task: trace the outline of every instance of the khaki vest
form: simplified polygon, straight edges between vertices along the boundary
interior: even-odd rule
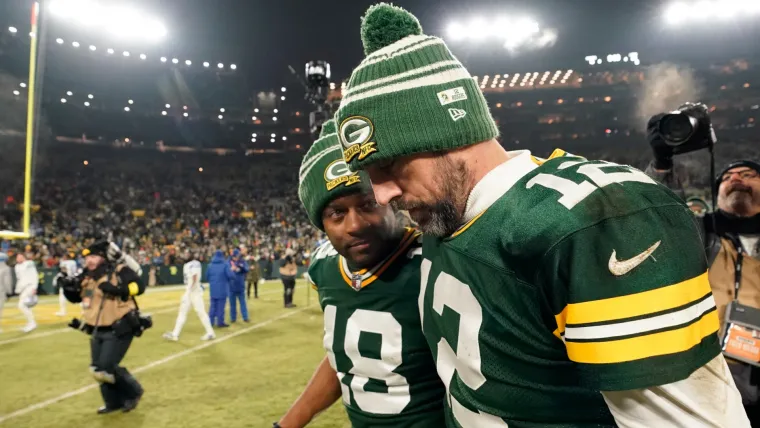
[[[91,326],[110,326],[114,323],[119,320],[136,307],[133,300],[123,301],[120,297],[104,296],[103,292],[96,286],[107,278],[104,276],[97,279],[93,279],[89,277],[85,277],[81,284],[82,290],[81,294],[83,303],[85,307],[83,316],[85,323]],[[112,273],[110,280],[111,283],[118,286],[118,279],[116,273]],[[102,310],[98,319],[101,302],[105,299]],[[120,271],[121,266],[116,268],[116,272]]]
[[[727,306],[735,297],[735,265],[738,253],[731,241],[721,237],[721,249],[709,269],[709,280],[717,307],[720,324],[720,337],[723,337],[725,322],[725,313]],[[745,254],[743,258],[741,279],[738,302],[743,305],[760,309],[760,260]]]

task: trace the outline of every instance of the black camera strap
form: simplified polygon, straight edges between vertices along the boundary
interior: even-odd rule
[[[741,242],[736,236],[732,235],[727,235],[728,239],[732,242],[735,247],[737,251],[737,258],[735,263],[734,282],[734,290],[735,292],[734,301],[738,301],[738,295],[741,284],[742,272],[742,268],[745,251]]]

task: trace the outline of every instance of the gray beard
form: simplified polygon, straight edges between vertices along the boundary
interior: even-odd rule
[[[412,208],[420,208],[427,216],[423,219],[411,217],[419,226],[423,233],[441,238],[450,236],[460,227],[469,191],[466,187],[466,183],[469,172],[466,166],[463,162],[455,164],[446,157],[442,157],[439,162],[437,182],[441,184],[441,195],[435,203],[431,204],[416,203],[407,205],[397,201],[392,201],[392,206],[398,210],[408,210]]]
[[[752,212],[753,198],[752,193],[737,190],[730,193],[725,199],[727,206],[731,208],[733,214],[739,216],[747,216]]]

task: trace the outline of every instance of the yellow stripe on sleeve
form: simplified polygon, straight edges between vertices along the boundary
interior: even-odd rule
[[[689,304],[703,297],[711,291],[707,272],[701,275],[679,283],[652,290],[629,295],[586,302],[570,304],[566,307],[567,315],[566,320],[567,324],[580,324],[612,321],[646,315],[675,308]]]
[[[680,353],[689,350],[701,342],[704,338],[717,332],[718,328],[718,321],[717,310],[705,314],[702,318],[690,325],[679,329],[626,339],[601,342],[566,342],[566,347],[569,359],[577,363],[596,364],[603,364],[627,362],[656,356]]]
[[[129,295],[132,296],[136,296],[139,292],[139,287],[137,283],[136,282],[132,282],[128,284]]]

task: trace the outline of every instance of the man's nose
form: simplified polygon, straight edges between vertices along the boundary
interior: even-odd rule
[[[378,183],[373,182],[372,185],[375,196],[376,201],[381,205],[387,205],[393,200],[401,196],[403,192],[397,184],[392,181],[389,180]]]

